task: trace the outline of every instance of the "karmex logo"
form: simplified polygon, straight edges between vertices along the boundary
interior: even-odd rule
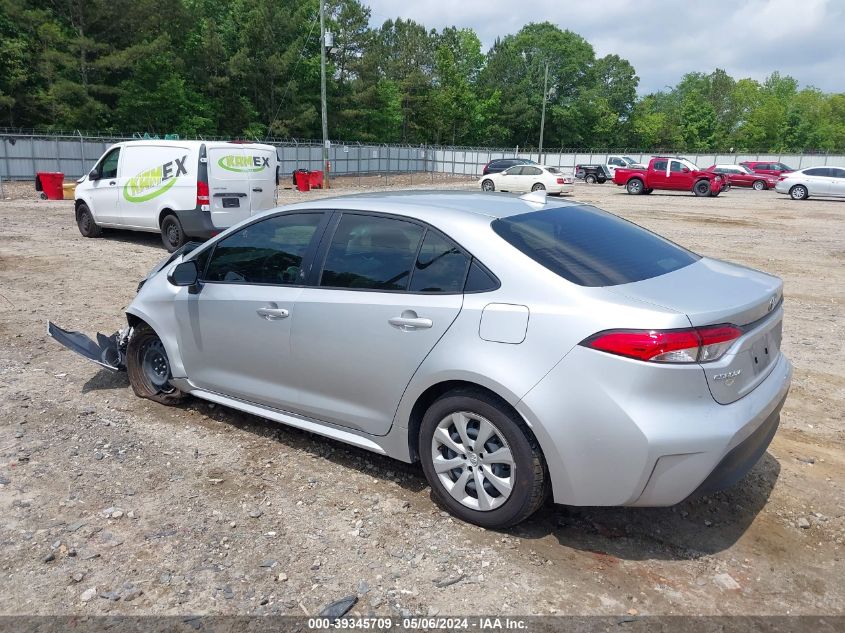
[[[181,158],[177,158],[162,165],[148,169],[129,179],[125,185],[123,191],[124,198],[129,202],[136,203],[147,201],[163,194],[175,184],[178,177],[188,173],[185,164],[187,154]]]
[[[218,166],[226,170],[234,172],[258,172],[270,167],[269,161],[269,157],[236,155],[224,155],[218,161]]]

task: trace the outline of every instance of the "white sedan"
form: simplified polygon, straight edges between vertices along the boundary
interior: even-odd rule
[[[574,190],[574,177],[563,173],[559,168],[540,165],[516,165],[502,172],[488,174],[482,177],[480,181],[481,189],[486,192],[500,191],[523,192],[545,190],[549,193],[557,194],[570,193]]]
[[[775,186],[775,190],[779,193],[786,194],[796,200],[804,200],[811,196],[824,197],[845,197],[845,169],[836,167],[813,167],[781,175]]]

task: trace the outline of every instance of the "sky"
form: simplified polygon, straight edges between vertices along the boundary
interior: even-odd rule
[[[736,79],[747,77],[762,80],[775,70],[795,78],[802,87],[809,85],[827,92],[845,92],[845,0],[714,0],[694,2],[683,0],[504,0],[362,0],[372,9],[371,26],[378,26],[391,17],[411,18],[430,29],[451,26],[472,28],[480,38],[485,52],[497,37],[517,32],[525,23],[547,21],[579,34],[592,44],[598,57],[613,53],[630,60],[640,78],[639,93],[644,94],[676,85],[686,72],[698,71],[709,73],[718,66]]]

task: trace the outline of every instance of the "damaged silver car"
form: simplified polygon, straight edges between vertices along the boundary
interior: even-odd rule
[[[48,325],[54,339],[102,366],[127,372],[136,395],[172,405],[191,395],[422,466],[436,500],[459,518],[490,528],[508,527],[530,516],[548,497],[567,505],[667,506],[736,484],[762,456],[776,431],[793,370],[780,349],[783,316],[781,279],[756,270],[700,256],[607,212],[574,201],[548,200],[540,193],[516,196],[463,192],[409,192],[348,196],[293,205],[255,216],[201,245],[188,244],[150,272],[127,310],[128,328],[98,341]]]

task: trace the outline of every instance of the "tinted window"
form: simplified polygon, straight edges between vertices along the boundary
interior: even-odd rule
[[[656,171],[665,171],[667,166],[667,161],[663,160],[664,161],[655,161],[652,165],[653,170]]]
[[[331,287],[390,290],[406,290],[424,228],[412,223],[383,217],[348,214],[344,214],[336,230],[329,248],[319,285]]]
[[[527,166],[522,168],[521,175],[532,175],[530,176],[540,175],[542,172],[542,170],[536,167]]]
[[[517,166],[513,167],[509,168],[511,169],[506,170],[506,175],[510,175],[512,176],[516,175],[520,175],[525,172],[524,171],[525,168],[520,166]]]
[[[782,163],[777,163],[775,166],[776,169],[783,171],[792,171],[792,168]]]
[[[676,161],[671,161],[670,164],[670,171],[673,172],[682,172],[684,167],[680,162]]]
[[[436,231],[429,229],[426,234],[419,252],[412,276],[410,288],[411,292],[462,292],[467,274],[467,270],[470,260],[455,244]]]
[[[560,207],[495,220],[491,225],[496,233],[516,248],[553,272],[574,283],[584,286],[605,286],[629,283],[662,275],[684,267],[698,260],[698,256],[642,228],[596,208],[584,205]]]
[[[116,148],[106,155],[101,163],[100,176],[102,178],[115,178],[117,175],[117,171],[120,149],[121,148]]]
[[[813,168],[805,170],[804,174],[809,176],[826,177],[830,176],[830,171],[828,168],[820,167],[818,168]]]
[[[845,178],[845,169],[837,168],[830,168],[831,174],[832,177],[839,178]]]
[[[304,255],[322,218],[322,214],[295,214],[275,216],[250,225],[222,240],[215,247],[210,259],[204,279],[211,282],[255,283],[284,285],[302,283],[303,272],[301,268]]]
[[[499,287],[498,281],[489,274],[477,261],[473,260],[468,274],[464,288],[464,292],[470,293],[473,292],[483,292],[495,290]]]

